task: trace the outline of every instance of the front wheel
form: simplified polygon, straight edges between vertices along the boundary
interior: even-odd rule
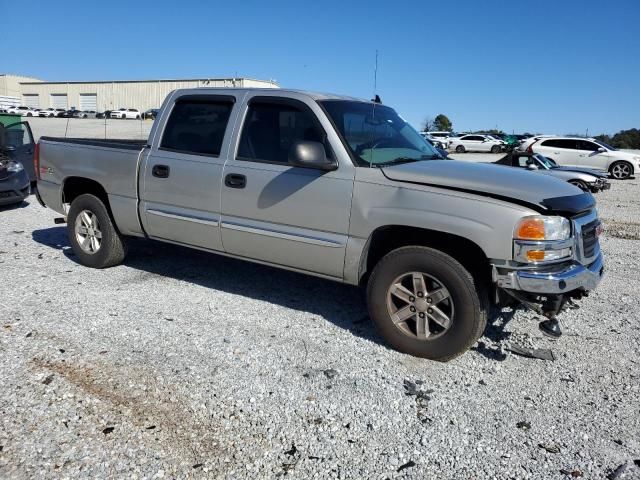
[[[633,173],[633,168],[631,164],[627,162],[623,161],[619,161],[612,164],[609,171],[613,178],[620,180],[626,179],[630,177]]]
[[[472,275],[456,260],[440,251],[425,247],[411,246],[397,249],[388,254],[376,265],[368,284],[367,295],[369,314],[383,337],[394,349],[416,356],[446,362],[462,354],[482,335],[487,321],[486,302]]]
[[[586,192],[589,192],[590,190],[587,184],[581,180],[575,179],[576,180],[571,180],[567,183],[571,183],[571,184],[576,186],[582,190]]]
[[[465,151],[465,147],[462,145],[458,145],[457,147],[456,145],[455,151],[458,153],[464,153]]]
[[[491,153],[492,153],[496,154],[501,152],[502,150],[500,146],[497,145],[493,145],[491,149]]]
[[[83,265],[94,268],[104,268],[114,266],[121,263],[124,259],[126,254],[126,248],[122,237],[116,229],[104,204],[98,197],[90,194],[83,194],[74,199],[70,208],[67,220],[67,227],[69,239],[74,252]]]

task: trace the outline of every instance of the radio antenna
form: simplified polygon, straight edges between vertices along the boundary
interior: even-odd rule
[[[378,50],[376,49],[375,53],[375,57],[374,76],[374,87],[373,89],[374,99],[377,93],[377,80],[378,60]]]

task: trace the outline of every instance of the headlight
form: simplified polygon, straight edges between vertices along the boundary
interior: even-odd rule
[[[24,168],[22,164],[18,162],[9,162],[9,163],[7,167],[7,171],[15,173],[24,170]]]
[[[555,216],[530,216],[520,220],[515,229],[514,238],[521,240],[535,240],[539,241],[552,240],[565,240],[571,237],[571,229],[569,220],[563,217]]]
[[[571,238],[571,224],[566,218],[557,216],[532,216],[521,219],[516,226],[514,233],[514,260],[524,263],[537,263],[555,261],[571,258],[573,254],[573,242]]]

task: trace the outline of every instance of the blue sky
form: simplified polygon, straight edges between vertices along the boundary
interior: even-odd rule
[[[443,113],[450,117],[457,131],[485,128],[552,133],[607,133],[640,126],[640,0],[584,1],[392,1],[247,1],[241,2],[171,1],[61,1],[0,0],[0,39],[4,46],[0,55],[0,71],[54,80],[140,79],[239,76],[277,80],[280,86],[332,92],[372,98],[375,51],[379,50],[378,91],[384,103],[394,106],[409,121],[418,128],[425,117]]]

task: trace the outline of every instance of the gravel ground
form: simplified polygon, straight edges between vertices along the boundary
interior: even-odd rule
[[[523,310],[502,313],[472,350],[447,365],[419,359],[390,350],[375,332],[365,313],[362,291],[336,283],[155,242],[133,241],[126,264],[103,271],[80,267],[70,250],[65,226],[53,224],[54,213],[39,206],[32,196],[28,205],[0,209],[0,401],[0,478],[363,478],[511,479],[576,478],[640,478],[640,358],[639,179],[614,183],[612,189],[596,196],[608,232],[602,240],[609,270],[599,289],[562,317],[565,334],[558,342],[546,339],[537,331],[538,316]],[[555,361],[526,358],[509,352],[514,345],[553,349]]]

